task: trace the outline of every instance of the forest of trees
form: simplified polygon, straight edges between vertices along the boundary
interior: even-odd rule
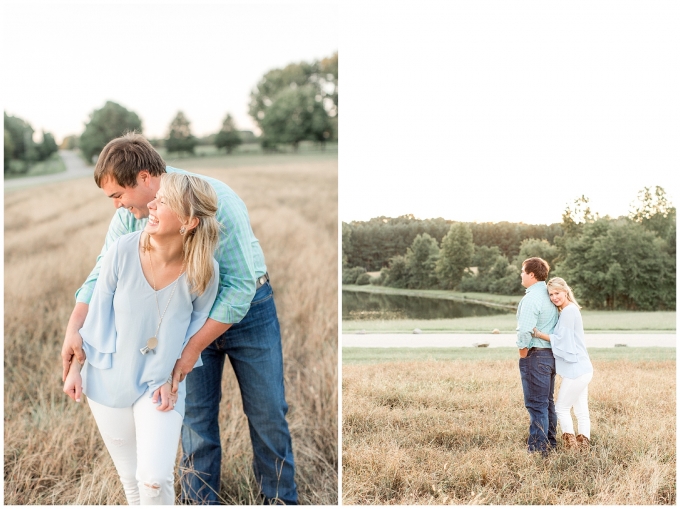
[[[559,276],[565,278],[573,288],[581,303],[595,309],[615,309],[648,310],[675,309],[676,279],[676,211],[663,189],[658,187],[641,189],[627,217],[600,217],[589,210],[587,198],[581,197],[565,210],[561,223],[549,225],[529,225],[521,223],[466,223],[437,219],[417,220],[412,215],[393,218],[379,217],[366,222],[342,223],[342,248],[343,284],[370,284],[406,288],[438,288],[512,295],[522,295],[519,272],[524,259],[535,256],[545,259],[552,268],[550,277]],[[371,277],[366,273],[380,271],[380,276]]]

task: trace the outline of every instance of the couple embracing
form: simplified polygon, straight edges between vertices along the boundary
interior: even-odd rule
[[[227,356],[238,380],[254,453],[253,470],[266,504],[297,504],[291,439],[286,418],[281,340],[275,305],[262,250],[253,233],[245,204],[225,183],[168,166],[143,136],[131,133],[110,141],[100,154],[94,173],[95,182],[116,207],[101,253],[92,272],[76,294],[76,305],[68,324],[62,352],[64,391],[77,402],[84,393],[106,446],[118,472],[129,504],[172,505],[175,501],[175,460],[181,434],[182,452],[181,502],[198,504],[219,504],[221,459],[221,447],[218,418],[223,367]]]
[[[593,368],[586,349],[583,325],[580,309],[571,289],[562,278],[555,277],[546,282],[550,267],[544,259],[534,257],[523,261],[521,276],[522,284],[526,289],[526,294],[519,303],[517,314],[517,345],[519,349],[519,365],[525,404],[530,416],[529,436],[527,442],[529,452],[539,451],[544,454],[557,446],[556,436],[558,420],[562,431],[563,447],[567,449],[588,450],[590,443],[590,421],[588,405],[588,386],[593,376]],[[562,380],[556,404],[554,401],[555,374],[560,374]],[[578,423],[578,436],[575,433],[570,411],[573,406]]]

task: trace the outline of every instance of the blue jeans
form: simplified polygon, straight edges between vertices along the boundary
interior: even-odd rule
[[[523,389],[525,406],[529,412],[530,420],[529,436],[527,442],[529,452],[538,451],[547,453],[548,449],[556,446],[556,436],[557,418],[554,402],[555,370],[555,361],[551,350],[530,350],[525,358],[519,358],[519,366]]]
[[[240,323],[234,324],[202,352],[203,366],[193,370],[186,378],[186,409],[182,432],[182,467],[187,469],[181,477],[182,501],[203,504],[217,504],[220,490],[221,452],[218,413],[221,396],[221,383],[225,359],[228,355],[240,387],[244,411],[247,416],[254,457],[253,466],[255,477],[267,502],[277,499],[287,504],[297,504],[297,489],[294,479],[295,470],[290,433],[285,417],[288,409],[284,393],[283,365],[279,325],[271,285],[267,283],[257,290],[247,314]]]

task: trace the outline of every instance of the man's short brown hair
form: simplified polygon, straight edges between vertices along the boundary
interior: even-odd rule
[[[540,258],[536,257],[531,258],[527,259],[522,263],[524,270],[525,274],[529,274],[533,273],[535,278],[539,281],[546,281],[547,279],[550,268],[549,264],[544,260]]]
[[[155,150],[145,137],[138,133],[128,132],[122,136],[111,140],[104,148],[100,154],[95,167],[94,176],[96,184],[100,189],[104,180],[111,177],[122,187],[137,187],[137,177],[140,171],[146,170],[153,176],[158,176],[166,172],[166,165],[159,153]]]

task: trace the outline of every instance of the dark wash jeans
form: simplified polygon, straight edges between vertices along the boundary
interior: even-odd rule
[[[219,504],[221,457],[218,416],[223,368],[226,356],[230,360],[240,387],[244,411],[247,416],[254,457],[253,466],[255,475],[267,502],[277,498],[287,504],[297,504],[297,489],[294,480],[295,471],[291,440],[287,422],[285,418],[288,408],[285,400],[280,330],[271,285],[267,283],[257,290],[246,316],[207,347],[202,353],[203,366],[195,369],[186,378],[187,391],[185,416],[182,428],[182,444],[183,452],[181,466],[188,469],[181,475],[182,501],[186,503]]]
[[[519,366],[524,395],[524,401],[530,417],[529,437],[527,443],[529,452],[538,451],[545,453],[556,446],[556,437],[557,417],[554,403],[555,373],[555,361],[551,350],[534,350],[528,352],[527,357],[519,359]]]

